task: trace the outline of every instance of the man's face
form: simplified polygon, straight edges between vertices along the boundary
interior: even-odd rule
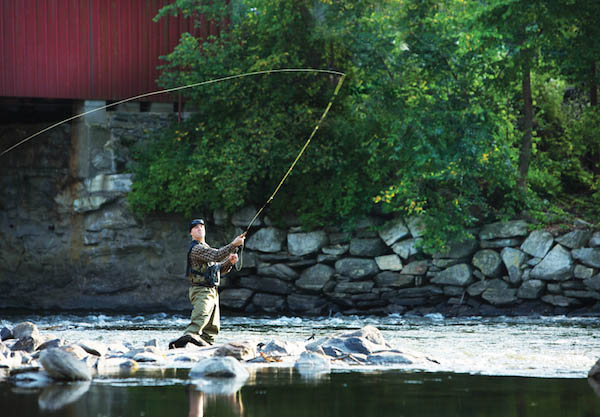
[[[190,232],[191,235],[194,240],[204,240],[205,236],[205,225],[203,224],[198,224],[192,228]]]

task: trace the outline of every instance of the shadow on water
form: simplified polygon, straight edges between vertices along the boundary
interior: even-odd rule
[[[545,417],[571,416],[592,417],[600,415],[600,400],[586,379],[569,379],[502,377],[441,373],[409,373],[398,371],[356,372],[336,372],[314,375],[303,375],[290,368],[265,368],[252,371],[250,379],[242,387],[215,380],[189,380],[187,370],[171,370],[159,374],[142,372],[128,377],[106,377],[83,383],[54,384],[41,388],[19,388],[5,382],[0,383],[1,416],[220,416],[340,416],[383,417],[387,416],[424,417],[452,416]]]

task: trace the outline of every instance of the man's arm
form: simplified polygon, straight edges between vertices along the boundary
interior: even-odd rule
[[[244,242],[245,236],[245,232],[235,238],[231,243],[220,248],[216,249],[200,244],[194,246],[190,254],[192,258],[200,263],[217,262],[222,262],[224,259],[235,251],[237,247],[241,246]]]

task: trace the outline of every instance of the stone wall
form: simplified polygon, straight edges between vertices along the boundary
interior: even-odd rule
[[[352,235],[331,231],[302,232],[297,226],[284,229],[266,225],[254,231],[247,240],[242,271],[227,279],[221,294],[221,304],[227,308],[253,313],[329,314],[336,312],[347,314],[383,314],[411,312],[421,314],[437,312],[453,315],[531,314],[564,314],[575,310],[580,314],[600,314],[600,232],[594,232],[583,224],[576,230],[551,233],[544,230],[529,231],[527,222],[521,220],[487,225],[476,231],[476,239],[452,245],[445,253],[425,254],[418,247],[424,229],[417,218],[407,220],[397,219],[379,227],[377,219],[370,219]]]
[[[384,224],[380,218],[366,219],[352,235],[333,229],[305,232],[292,220],[284,227],[273,225],[268,218],[260,218],[249,235],[243,254],[243,268],[224,277],[220,300],[224,309],[237,312],[311,315],[341,312],[347,314],[432,313],[456,314],[599,313],[600,290],[600,233],[583,224],[568,232],[529,231],[523,220],[485,226],[476,232],[478,239],[454,245],[445,253],[428,255],[418,249],[423,230],[417,219],[399,219]],[[189,310],[188,285],[183,275],[189,238],[187,231],[188,218],[161,215],[138,218],[131,213],[126,198],[131,186],[131,175],[126,173],[131,145],[139,141],[144,130],[153,130],[176,119],[173,112],[142,112],[130,106],[111,112],[100,111],[53,130],[5,155],[0,166],[0,308],[143,311]],[[194,214],[207,220],[208,242],[221,247],[244,229],[255,212],[251,206],[230,217],[220,212]],[[34,124],[0,127],[2,149],[45,126]],[[75,110],[80,113],[105,103],[85,102]]]

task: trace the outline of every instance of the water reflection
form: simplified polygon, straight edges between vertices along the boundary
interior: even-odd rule
[[[239,390],[226,394],[208,393],[199,388],[195,383],[189,386],[188,394],[189,396],[189,417],[201,417],[205,415],[213,415],[226,416],[224,415],[240,416],[244,415],[244,407],[242,399],[242,392]]]
[[[42,391],[38,399],[38,405],[42,411],[55,411],[61,409],[70,404],[80,399],[90,388],[90,381],[83,381],[64,384],[55,384],[45,387]]]

